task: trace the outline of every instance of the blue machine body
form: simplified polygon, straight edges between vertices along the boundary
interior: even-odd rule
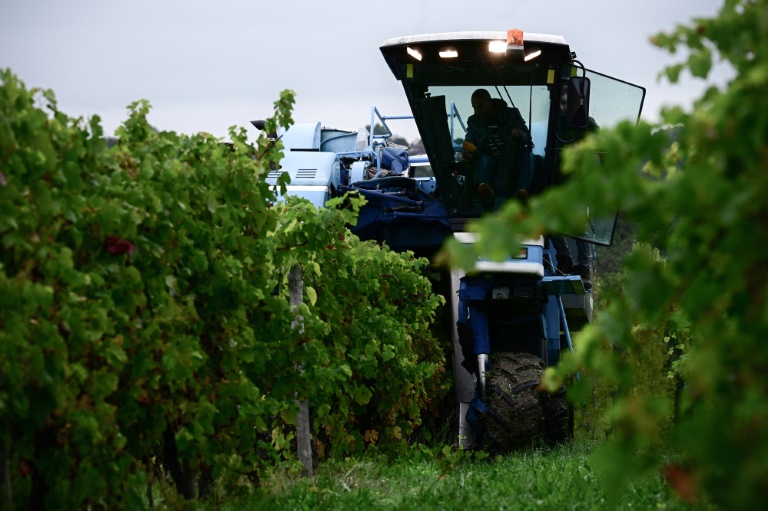
[[[276,186],[279,175],[286,172],[290,177],[290,183],[287,187],[287,194],[299,196],[308,200],[317,208],[324,207],[326,202],[335,195],[337,190],[341,184],[343,171],[341,162],[335,153],[327,152],[321,152],[287,151],[281,161],[281,169],[271,171],[268,175],[267,182]]]

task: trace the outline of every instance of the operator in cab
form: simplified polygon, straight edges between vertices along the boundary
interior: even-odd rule
[[[474,91],[471,97],[471,103],[475,113],[468,118],[466,137],[463,144],[463,159],[474,171],[474,178],[470,183],[476,187],[477,196],[486,207],[494,206],[498,207],[506,198],[527,188],[527,184],[519,182],[524,165],[528,160],[527,156],[532,147],[532,142],[530,132],[518,109],[507,105],[503,99],[492,98],[488,90],[480,88]]]

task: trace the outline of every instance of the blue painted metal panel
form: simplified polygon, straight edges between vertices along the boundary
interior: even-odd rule
[[[356,150],[357,132],[353,132],[326,128],[322,128],[321,131],[320,151],[327,151],[336,153],[353,152]]]
[[[491,354],[491,349],[488,316],[486,309],[483,305],[474,305],[470,304],[469,309],[470,318],[469,321],[474,337],[474,345],[473,343],[474,354]]]
[[[286,150],[294,149],[309,150],[319,150],[321,141],[321,122],[314,123],[296,123],[288,129],[280,128],[277,133]]]
[[[488,290],[486,286],[475,284],[468,280],[465,279],[461,281],[459,292],[459,296],[461,300],[485,300],[488,295]]]
[[[560,349],[560,331],[561,329],[558,302],[550,297],[545,307],[546,332],[548,356],[550,364],[556,364],[559,359]]]
[[[281,169],[269,173],[266,181],[270,184],[275,185],[279,176],[284,173],[290,177],[290,183],[287,187],[286,195],[297,196],[309,200],[316,208],[324,207],[327,200],[331,198],[332,189],[339,189],[341,178],[341,164],[335,153],[329,152],[299,151],[286,151],[284,157],[281,161]]]

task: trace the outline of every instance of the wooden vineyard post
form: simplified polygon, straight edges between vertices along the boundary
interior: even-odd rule
[[[313,467],[311,443],[311,428],[309,414],[309,407],[307,399],[298,401],[298,412],[296,421],[297,433],[297,454],[304,467],[303,474],[307,477],[313,477]],[[291,309],[297,313],[299,306],[302,302],[303,298],[302,270],[300,266],[297,264],[291,268],[289,275],[289,297]],[[302,328],[301,322],[302,318],[298,314],[292,323],[293,330]],[[300,365],[297,370],[302,371]]]

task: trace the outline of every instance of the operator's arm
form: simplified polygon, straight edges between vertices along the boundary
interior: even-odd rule
[[[530,132],[518,108],[509,108],[508,111],[510,115],[513,127],[511,131],[512,136],[522,145],[532,147],[532,140]]]
[[[473,163],[477,155],[479,149],[480,141],[479,127],[478,124],[479,120],[473,115],[467,119],[467,132],[463,144],[462,159],[469,164]]]

